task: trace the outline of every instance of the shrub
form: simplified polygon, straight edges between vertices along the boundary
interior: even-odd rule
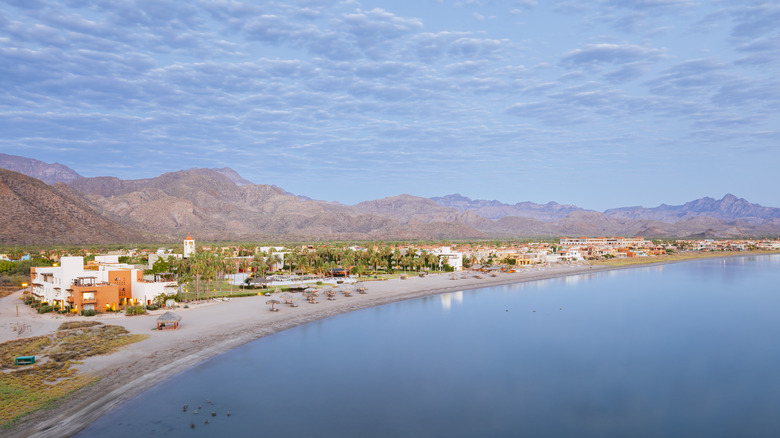
[[[38,307],[38,313],[41,314],[51,312],[55,309],[53,306],[45,305],[40,305],[42,306]]]
[[[146,309],[151,311],[160,309],[159,308],[159,306],[155,304],[151,304],[146,306]]]
[[[190,308],[189,307],[188,304],[185,304],[183,307],[186,309]]]
[[[91,309],[87,310],[82,310],[81,313],[84,316],[94,316],[98,313],[95,310]]]
[[[97,321],[70,321],[61,324],[57,330],[65,330],[83,328],[91,327],[99,325],[102,325],[102,323]]]
[[[126,315],[132,316],[133,315],[139,315],[147,313],[143,306],[130,306],[126,308]]]

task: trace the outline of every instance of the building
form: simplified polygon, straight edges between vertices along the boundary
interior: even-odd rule
[[[196,252],[195,246],[195,242],[194,240],[188,232],[188,235],[185,239],[183,243],[183,256],[184,258],[188,258]]]
[[[131,265],[118,263],[118,256],[98,256],[95,261],[85,267],[83,257],[62,257],[58,267],[31,267],[30,292],[36,299],[63,310],[68,309],[76,313],[82,310],[114,311],[128,305],[150,304],[161,294],[169,295],[177,293],[177,281],[146,281],[143,277],[143,271]]]
[[[437,256],[439,260],[439,266],[442,267],[445,265],[452,267],[456,271],[463,271],[463,254],[457,251],[453,251],[450,247],[441,247],[441,248],[432,250],[431,253]]]
[[[621,237],[598,237],[596,238],[580,237],[578,238],[560,238],[560,245],[565,247],[578,246],[599,246],[622,247],[643,247],[651,243],[640,237],[633,237],[629,238]]]

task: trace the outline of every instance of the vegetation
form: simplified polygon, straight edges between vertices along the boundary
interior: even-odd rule
[[[12,261],[0,260],[0,297],[5,296],[21,288],[23,284],[29,283],[30,277],[30,268],[38,266],[52,266],[52,261],[42,258],[34,258],[36,259],[21,261]],[[12,253],[11,256],[16,258],[21,257],[22,253]]]
[[[91,376],[78,374],[72,366],[75,362],[94,355],[109,354],[125,346],[146,339],[149,335],[132,335],[121,327],[104,325],[98,322],[88,321],[73,321],[62,324],[56,333],[48,336],[41,336],[10,341],[0,344],[0,424],[6,427],[23,416],[41,408],[45,408],[58,399],[97,380]],[[37,356],[35,365],[18,366],[14,365],[14,359],[19,356]]]
[[[126,315],[130,316],[135,315],[139,315],[146,314],[146,309],[142,306],[130,306],[126,308]]]

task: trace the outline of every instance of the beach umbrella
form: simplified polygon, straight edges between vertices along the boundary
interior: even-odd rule
[[[169,311],[161,315],[157,319],[157,325],[159,329],[167,324],[173,324],[175,330],[178,326],[178,322],[183,318],[181,316],[175,313]]]
[[[285,304],[289,304],[290,300],[291,302],[292,296],[288,293],[284,293],[280,295],[280,299],[281,298],[284,300]]]
[[[280,301],[279,301],[275,299],[271,299],[271,300],[266,301],[266,304],[271,306],[271,311],[274,311],[279,310],[274,308],[275,305],[280,304]]]

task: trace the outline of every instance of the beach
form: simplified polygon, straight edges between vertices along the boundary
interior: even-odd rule
[[[80,372],[99,377],[98,383],[80,390],[58,402],[51,408],[34,412],[6,432],[8,436],[60,437],[73,435],[99,417],[158,383],[221,353],[251,341],[303,324],[343,313],[403,300],[451,292],[634,267],[591,266],[585,263],[526,269],[515,273],[477,274],[469,272],[437,274],[382,281],[366,281],[361,283],[367,290],[366,294],[353,293],[349,298],[339,293],[332,302],[321,292],[316,304],[308,303],[300,293],[290,294],[297,297],[297,307],[281,304],[276,305],[279,311],[271,312],[266,302],[272,297],[260,296],[243,297],[222,301],[211,301],[173,310],[182,317],[178,330],[155,330],[157,317],[166,310],[159,310],[143,315],[129,317],[122,314],[106,314],[95,317],[39,315],[19,301],[19,292],[0,300],[0,342],[26,337],[53,333],[63,321],[90,320],[124,327],[132,334],[148,334],[149,338],[112,354],[87,358],[78,368]],[[20,323],[27,326],[21,337],[15,328]],[[273,298],[282,301],[275,293]]]

